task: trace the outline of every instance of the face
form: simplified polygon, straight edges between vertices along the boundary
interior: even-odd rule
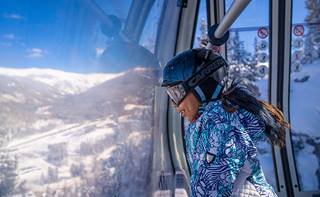
[[[189,121],[195,120],[194,119],[198,113],[199,107],[200,107],[200,103],[193,93],[191,92],[189,92],[182,102],[180,104],[176,109],[177,112],[180,113],[181,116],[185,118]]]

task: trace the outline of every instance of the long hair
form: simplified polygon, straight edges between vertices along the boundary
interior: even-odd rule
[[[239,108],[243,108],[257,116],[263,121],[266,127],[265,132],[267,136],[273,144],[276,144],[282,147],[285,145],[285,128],[290,128],[290,124],[285,121],[284,116],[280,109],[270,104],[263,101],[259,100],[251,93],[249,89],[242,85],[237,81],[233,80],[228,88],[223,92],[222,97],[222,101],[226,110],[231,112],[236,110]]]

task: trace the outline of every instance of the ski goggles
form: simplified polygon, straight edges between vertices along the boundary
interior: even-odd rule
[[[182,84],[177,84],[179,85],[170,86],[172,87],[167,87],[167,90],[166,91],[175,106],[179,106],[179,105],[186,96],[187,95],[187,91],[184,88]]]
[[[212,74],[220,68],[224,66],[225,66],[226,63],[225,63],[224,59],[219,56],[219,57],[205,63],[199,71],[198,71],[188,79],[185,81],[179,81],[177,84],[167,87],[167,93],[175,106],[179,106],[179,105],[186,96],[189,91],[195,88],[205,80]]]

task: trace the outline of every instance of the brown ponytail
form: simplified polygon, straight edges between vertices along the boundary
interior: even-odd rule
[[[259,100],[251,93],[249,89],[243,86],[239,85],[239,82],[235,82],[233,81],[227,90],[223,92],[222,97],[222,102],[226,110],[230,112],[234,112],[239,108],[243,108],[259,117],[264,123],[266,127],[265,132],[272,144],[276,144],[282,147],[285,145],[285,128],[290,128],[290,124],[285,121],[283,113],[276,107],[268,103]]]
[[[290,124],[289,123],[285,121],[284,116],[281,110],[273,105],[263,101],[259,101],[263,107],[264,108],[269,111],[269,112],[278,124],[280,125],[278,137],[279,137],[279,144],[282,148],[285,144],[285,128],[290,128]],[[275,139],[271,139],[271,141],[276,141]]]

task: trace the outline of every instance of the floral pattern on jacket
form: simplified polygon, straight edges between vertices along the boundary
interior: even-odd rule
[[[205,106],[204,111],[196,121],[190,123],[184,137],[186,144],[188,162],[191,169],[191,190],[192,196],[231,196],[234,184],[238,174],[245,161],[248,161],[251,169],[251,175],[246,179],[253,184],[260,196],[266,196],[271,197],[276,195],[272,187],[267,183],[257,156],[257,149],[255,144],[259,141],[265,139],[264,134],[265,124],[254,115],[244,109],[240,109],[232,113],[225,111],[220,100],[210,102]]]

